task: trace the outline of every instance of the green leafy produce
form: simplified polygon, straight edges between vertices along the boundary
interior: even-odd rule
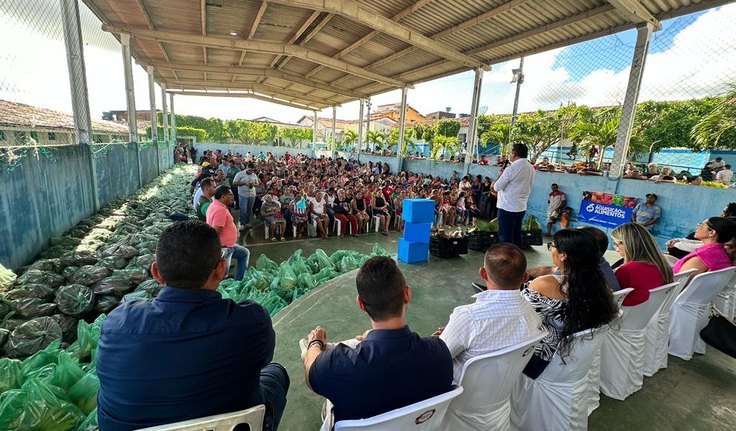
[[[55,291],[53,288],[43,284],[28,284],[24,285],[18,286],[16,288],[5,293],[5,299],[12,300],[24,298],[32,298],[51,299],[55,296]]]
[[[118,270],[113,271],[112,277],[118,276],[129,280],[132,286],[136,286],[150,277],[147,270],[143,268],[137,267],[129,267],[129,268]]]
[[[98,431],[97,414],[97,410],[96,408],[90,412],[87,416],[85,420],[80,424],[76,431]],[[96,403],[96,397],[95,400]]]
[[[17,358],[28,356],[42,350],[53,342],[62,338],[62,330],[58,323],[51,317],[46,316],[36,318],[28,321],[15,328],[10,335],[6,344],[4,347],[9,357]]]
[[[107,246],[100,249],[96,252],[96,256],[99,258],[114,256],[120,256],[125,258],[130,259],[138,255],[138,251],[134,247],[125,245],[117,244],[113,244],[108,246]]]
[[[145,291],[153,297],[158,296],[159,291],[164,287],[158,283],[158,281],[151,279],[152,280],[147,280],[143,282],[136,287],[135,291]]]
[[[85,374],[78,362],[68,353],[61,351],[58,354],[57,365],[51,380],[51,384],[66,391],[72,388]]]
[[[127,294],[122,297],[122,302],[130,302],[144,300],[149,300],[154,298],[152,294],[144,290],[139,291],[135,291]]]
[[[28,269],[36,269],[38,270],[59,273],[64,266],[59,258],[53,259],[41,259],[37,261],[30,265]]]
[[[64,277],[66,281],[70,282],[75,273],[79,270],[79,266],[67,266],[67,267],[63,269],[61,273],[63,277]]]
[[[536,217],[533,215],[529,215],[525,222],[524,221],[522,229],[526,231],[540,231],[543,229],[542,228]]]
[[[56,294],[55,302],[62,313],[72,316],[80,316],[92,310],[95,304],[95,293],[91,288],[83,285],[75,284],[60,287]]]
[[[85,417],[78,407],[64,399],[63,391],[39,379],[31,378],[19,389],[9,391],[0,398],[0,429],[17,430],[50,431],[69,430],[74,429]]]
[[[69,398],[84,414],[89,414],[95,410],[97,406],[97,392],[98,394],[100,384],[99,379],[94,372],[90,372],[83,375],[70,389],[68,393]]]
[[[108,313],[120,304],[121,300],[120,296],[110,295],[100,295],[97,297],[97,301],[94,308],[94,311],[101,314]]]
[[[90,251],[72,251],[65,253],[61,256],[60,261],[63,266],[76,266],[93,265],[98,262],[98,258]]]
[[[110,275],[110,272],[105,266],[86,265],[81,267],[74,273],[70,279],[72,284],[91,285],[96,283]]]
[[[93,285],[92,288],[96,295],[114,295],[121,297],[132,290],[133,285],[130,279],[124,275],[113,275],[103,279]]]
[[[22,369],[22,362],[16,359],[4,358],[0,358],[0,394],[1,394],[11,389],[16,389],[21,387],[25,379]]]
[[[376,242],[373,246],[371,255],[376,256],[386,256],[390,257],[392,255],[389,253],[382,247],[378,244]]]
[[[54,303],[47,303],[44,299],[36,298],[22,298],[10,301],[11,306],[17,316],[28,319],[43,316],[48,316],[54,314],[57,309],[57,305]]]
[[[55,314],[51,316],[60,326],[62,330],[62,341],[66,343],[70,343],[74,342],[77,338],[77,328],[79,320],[75,317],[64,314]]]
[[[65,281],[63,276],[51,272],[32,269],[28,271],[16,279],[16,284],[20,285],[27,284],[44,284],[53,287],[61,286]]]
[[[279,267],[274,261],[270,260],[267,256],[262,254],[257,260],[256,264],[256,268],[260,271],[266,271],[273,272],[278,271]]]
[[[128,263],[128,261],[125,257],[121,256],[109,256],[111,257],[106,257],[99,260],[95,265],[95,266],[99,267],[103,267],[110,271],[117,269],[121,269],[125,267]]]

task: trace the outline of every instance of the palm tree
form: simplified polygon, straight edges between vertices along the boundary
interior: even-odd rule
[[[383,149],[385,145],[386,139],[386,135],[380,131],[375,130],[366,132],[366,139],[369,146],[371,143],[376,144],[379,148]]]
[[[580,143],[582,148],[586,151],[593,145],[600,147],[600,156],[598,162],[599,170],[602,165],[606,148],[610,147],[615,145],[621,118],[621,112],[619,108],[612,108],[604,111],[595,116],[590,120],[582,120],[575,124],[570,132],[570,137],[572,140]],[[640,144],[639,140],[632,135],[627,155],[640,154],[648,150],[645,145]]]
[[[446,153],[450,156],[453,156],[460,151],[461,147],[457,137],[448,137],[440,135],[435,135],[432,140],[432,147],[430,157],[433,159],[437,159],[441,155]]]
[[[736,128],[736,90],[732,90],[724,99],[713,111],[701,119],[692,129],[691,136],[699,148],[710,148],[717,147],[724,134],[731,135]]]
[[[498,123],[493,125],[480,136],[482,146],[486,147],[489,141],[490,142],[501,145],[501,154],[508,154],[510,140],[511,126],[507,123]]]
[[[356,132],[352,130],[349,130],[344,133],[342,140],[341,145],[343,149],[347,149],[348,147],[352,148],[353,146],[357,141],[358,137]]]

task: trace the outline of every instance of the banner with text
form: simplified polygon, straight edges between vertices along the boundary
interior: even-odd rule
[[[614,228],[620,225],[631,221],[633,208],[636,204],[637,198],[629,196],[615,195],[609,193],[585,191],[578,216],[579,221],[607,228]]]

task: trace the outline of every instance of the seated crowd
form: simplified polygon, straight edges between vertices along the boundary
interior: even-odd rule
[[[96,363],[100,384],[98,400],[99,425],[103,431],[132,430],[266,405],[264,430],[278,429],[291,380],[285,368],[273,361],[276,337],[270,317],[263,307],[250,300],[237,304],[215,291],[229,270],[231,259],[237,260],[236,279],[242,279],[251,253],[237,242],[237,228],[229,207],[239,203],[241,229],[247,229],[254,211],[266,221],[273,239],[293,225],[300,237],[306,224],[313,221],[320,236],[326,239],[334,219],[341,221],[341,235],[358,235],[374,216],[386,234],[393,218],[401,215],[401,201],[409,196],[435,199],[437,216],[443,224],[461,223],[493,211],[489,179],[452,176],[448,181],[412,173],[391,174],[386,167],[343,160],[312,159],[299,155],[282,157],[205,154],[208,159],[192,184],[193,204],[200,219],[175,223],[161,233],[151,273],[164,287],[152,301],[126,302],[112,312],[102,326]],[[736,257],[736,223],[732,217],[736,203],[728,205],[722,217],[712,217],[698,224],[690,240],[669,242],[670,254],[659,251],[650,231],[637,222],[622,224],[610,236],[623,261],[612,266],[603,257],[609,243],[604,231],[591,227],[557,230],[548,246],[553,266],[528,269],[525,254],[515,245],[504,243],[490,246],[477,273],[483,281],[473,303],[456,307],[438,330],[426,338],[410,330],[405,315],[412,299],[412,289],[394,260],[388,257],[371,257],[356,274],[357,308],[366,314],[371,328],[354,340],[329,345],[326,330],[319,325],[305,336],[303,358],[306,386],[326,399],[323,413],[328,426],[336,421],[370,417],[447,392],[459,381],[464,364],[472,358],[542,336],[523,372],[530,380],[542,376],[555,355],[563,359],[570,355],[574,333],[611,324],[620,316],[612,292],[633,287],[622,306],[635,307],[648,301],[650,290],[671,282],[675,273],[695,268],[697,274],[732,266]],[[482,209],[474,206],[477,195]]]

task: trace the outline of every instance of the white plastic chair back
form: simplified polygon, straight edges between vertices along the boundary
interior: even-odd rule
[[[678,283],[670,283],[650,291],[650,296],[647,301],[638,305],[629,307],[623,307],[623,316],[618,327],[613,324],[604,341],[601,353],[601,392],[614,399],[623,400],[641,388],[643,384],[644,355],[646,326],[665,300],[668,294],[672,294],[673,290],[677,288]]]
[[[413,430],[430,431],[441,430],[442,422],[450,403],[464,391],[461,386],[454,385],[452,390],[426,400],[422,401],[369,418],[357,420],[345,420],[335,423],[334,431],[394,431]]]
[[[622,307],[622,304],[628,294],[633,291],[633,288],[624,288],[626,289],[621,289],[615,292],[613,292],[614,301],[619,309]]]
[[[232,431],[238,424],[248,424],[250,431],[262,431],[262,429],[265,413],[265,405],[259,405],[248,409],[240,411],[212,416],[142,429],[137,431]]]
[[[564,360],[556,353],[542,374],[535,381],[522,374],[511,394],[511,422],[514,429],[535,431],[544,429],[553,430],[587,430],[589,395],[588,397],[588,375],[594,358],[600,351],[608,325],[599,328],[583,331],[573,334],[574,340],[569,354]]]
[[[523,370],[533,355],[534,349],[538,342],[548,334],[544,333],[521,343],[490,353],[472,358],[464,364],[459,383],[466,391],[453,401],[445,416],[443,429],[450,431],[475,430],[510,430],[510,397],[512,389],[520,377]]]
[[[600,350],[595,353],[588,375],[588,393],[589,397],[588,408],[588,415],[590,415],[593,411],[599,407],[600,403]],[[624,288],[613,293],[614,300],[619,310],[622,308],[622,304],[628,294],[633,291],[633,288]],[[619,320],[623,313],[619,311]]]
[[[650,377],[659,370],[667,367],[668,356],[669,324],[670,309],[672,304],[684,288],[690,277],[697,270],[691,269],[674,275],[674,282],[678,283],[676,288],[669,294],[666,297],[663,303],[648,324],[645,332],[644,375]]]
[[[736,267],[731,267],[720,270],[708,272],[695,276],[673,303],[670,311],[669,342],[669,354],[673,355],[685,360],[690,360],[694,352],[705,353],[705,343],[700,339],[699,332],[707,325],[709,314],[709,305],[714,298],[730,281],[734,274]]]
[[[725,317],[731,321],[733,321],[736,314],[736,273],[727,284],[716,296],[713,300],[713,304]]]

